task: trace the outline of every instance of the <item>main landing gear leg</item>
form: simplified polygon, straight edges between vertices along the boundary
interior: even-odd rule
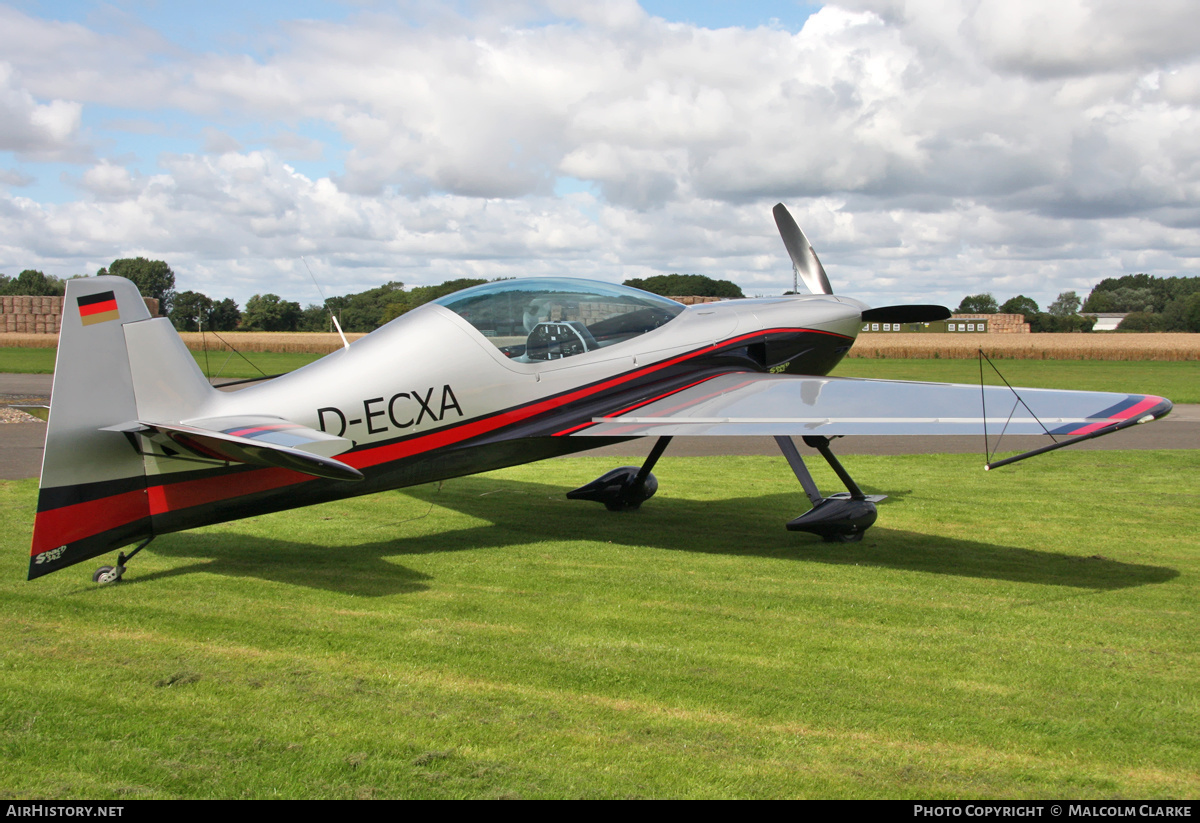
[[[142,541],[129,555],[119,552],[116,566],[100,566],[93,575],[93,581],[102,585],[114,583],[120,580],[126,570],[126,566],[129,560],[144,548],[154,539],[153,535]]]
[[[658,482],[651,470],[663,453],[672,438],[667,436],[658,438],[646,460],[640,468],[629,466],[614,469],[588,484],[567,493],[569,499],[590,500],[603,503],[609,511],[624,511],[636,509],[657,492]]]
[[[809,532],[820,536],[827,542],[858,542],[877,517],[876,503],[886,498],[886,495],[864,495],[829,448],[830,438],[822,436],[803,436],[805,444],[818,450],[845,485],[849,492],[822,497],[791,437],[777,436],[775,440],[810,500],[814,508],[786,524],[788,530]]]

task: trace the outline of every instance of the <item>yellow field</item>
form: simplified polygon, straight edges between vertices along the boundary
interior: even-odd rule
[[[1054,333],[1009,335],[945,333],[861,333],[849,354],[849,358],[928,359],[973,359],[981,347],[990,358],[1044,360],[1186,361],[1200,360],[1200,334],[1176,333],[1107,333],[1089,334]]]
[[[1041,360],[1046,359],[1143,361],[1200,361],[1200,334],[1174,333],[1027,334],[1013,335],[948,333],[944,334],[862,333],[849,354],[849,358],[928,359],[968,359],[976,357],[979,347],[991,358]],[[338,335],[331,333],[222,332],[219,339],[213,334],[185,333],[181,335],[190,350],[199,351],[206,346],[211,351],[226,350],[225,341],[241,352],[330,353],[343,346]],[[0,333],[0,347],[52,348],[57,345],[57,335],[20,333]],[[359,333],[346,335],[351,342],[365,335]]]
[[[212,333],[207,333],[203,336],[199,333],[185,333],[181,335],[189,349],[200,352],[206,346],[210,351],[225,349],[222,339],[235,349],[242,352],[264,352],[328,354],[342,348],[343,344],[337,333],[297,332],[293,333],[249,332],[219,332],[220,340]],[[347,333],[346,338],[352,342],[365,336],[365,333]]]

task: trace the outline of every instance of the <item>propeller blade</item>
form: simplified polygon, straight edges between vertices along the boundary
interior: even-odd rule
[[[898,305],[867,309],[862,312],[862,321],[873,322],[908,323],[930,322],[948,319],[952,313],[948,308],[942,306],[918,304],[914,305]]]
[[[825,272],[810,243],[784,205],[780,203],[774,207],[773,212],[781,237],[793,263],[794,269],[812,294],[832,294],[833,292]]]

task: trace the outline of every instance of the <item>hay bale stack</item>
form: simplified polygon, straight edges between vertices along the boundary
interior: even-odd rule
[[[60,330],[63,298],[47,296],[18,296],[4,296],[0,301],[0,332],[11,333],[25,333],[55,335]]]
[[[998,314],[954,314],[951,319],[955,321],[962,320],[987,320],[989,334],[1030,334],[1030,325],[1024,321],[1024,316],[1020,314]]]

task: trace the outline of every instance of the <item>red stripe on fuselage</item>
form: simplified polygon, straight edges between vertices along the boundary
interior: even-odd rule
[[[137,490],[36,513],[31,556],[71,543],[149,516],[146,490]]]
[[[650,398],[644,400],[625,408],[608,414],[609,417],[618,417],[637,409],[711,380],[720,375],[711,375],[702,379]],[[572,433],[597,424],[593,421],[589,421],[558,432],[553,436],[566,436]]]

